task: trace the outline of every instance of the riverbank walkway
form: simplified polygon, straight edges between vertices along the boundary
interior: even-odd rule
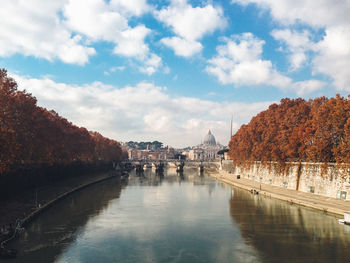
[[[324,211],[324,212],[331,213],[343,216],[345,212],[350,211],[350,201],[341,200],[324,196],[284,188],[262,183],[244,178],[237,179],[236,175],[228,173],[227,171],[222,170],[217,174],[213,174],[213,177],[228,184],[250,191],[250,190],[254,189],[259,192],[259,194],[289,202],[292,204],[297,204],[308,207]]]

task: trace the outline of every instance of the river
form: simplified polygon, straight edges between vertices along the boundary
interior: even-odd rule
[[[215,180],[207,175],[199,176],[196,170],[185,170],[184,176],[177,176],[174,170],[167,170],[163,177],[156,176],[151,170],[146,170],[143,176],[130,175],[128,182],[122,183],[116,179],[108,180],[73,194],[45,212],[31,224],[21,236],[9,245],[19,250],[18,258],[5,262],[46,263],[70,263],[147,262],[300,262],[350,262],[350,226],[339,225],[337,218],[322,212],[257,195],[253,195],[246,191],[232,187]]]

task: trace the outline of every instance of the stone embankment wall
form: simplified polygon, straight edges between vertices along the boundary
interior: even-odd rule
[[[326,165],[321,163],[293,163],[287,163],[285,167],[281,168],[275,162],[264,164],[256,161],[252,166],[246,167],[234,165],[232,161],[224,161],[222,165],[223,169],[230,172],[235,176],[239,175],[242,177],[263,183],[303,192],[309,192],[329,197],[350,200],[350,166],[331,164]]]
[[[204,168],[208,168],[217,169],[220,167],[220,162],[218,161],[203,161],[202,163],[200,162],[187,162],[185,163],[185,167],[190,168],[197,168],[201,165],[203,165]]]

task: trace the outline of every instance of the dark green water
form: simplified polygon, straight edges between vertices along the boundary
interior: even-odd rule
[[[344,262],[350,262],[350,227],[338,224],[337,218],[312,210],[261,196],[252,195],[248,192],[225,185],[207,176],[198,176],[197,171],[186,170],[183,177],[176,176],[175,171],[169,170],[163,179],[147,171],[143,177],[132,175],[127,183],[122,184],[116,180],[109,180],[76,193],[48,210],[29,226],[25,233],[11,245],[19,250],[19,258],[7,262],[49,263],[112,262]]]

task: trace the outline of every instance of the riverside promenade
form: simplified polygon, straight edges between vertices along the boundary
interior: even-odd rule
[[[253,189],[257,190],[259,194],[289,202],[292,204],[296,204],[324,211],[325,212],[343,216],[345,212],[350,211],[350,201],[348,201],[317,195],[312,193],[308,193],[297,191],[262,183],[244,178],[237,179],[236,175],[228,173],[227,171],[221,170],[216,174],[212,174],[212,176],[219,180],[231,185],[244,189],[249,191]]]

